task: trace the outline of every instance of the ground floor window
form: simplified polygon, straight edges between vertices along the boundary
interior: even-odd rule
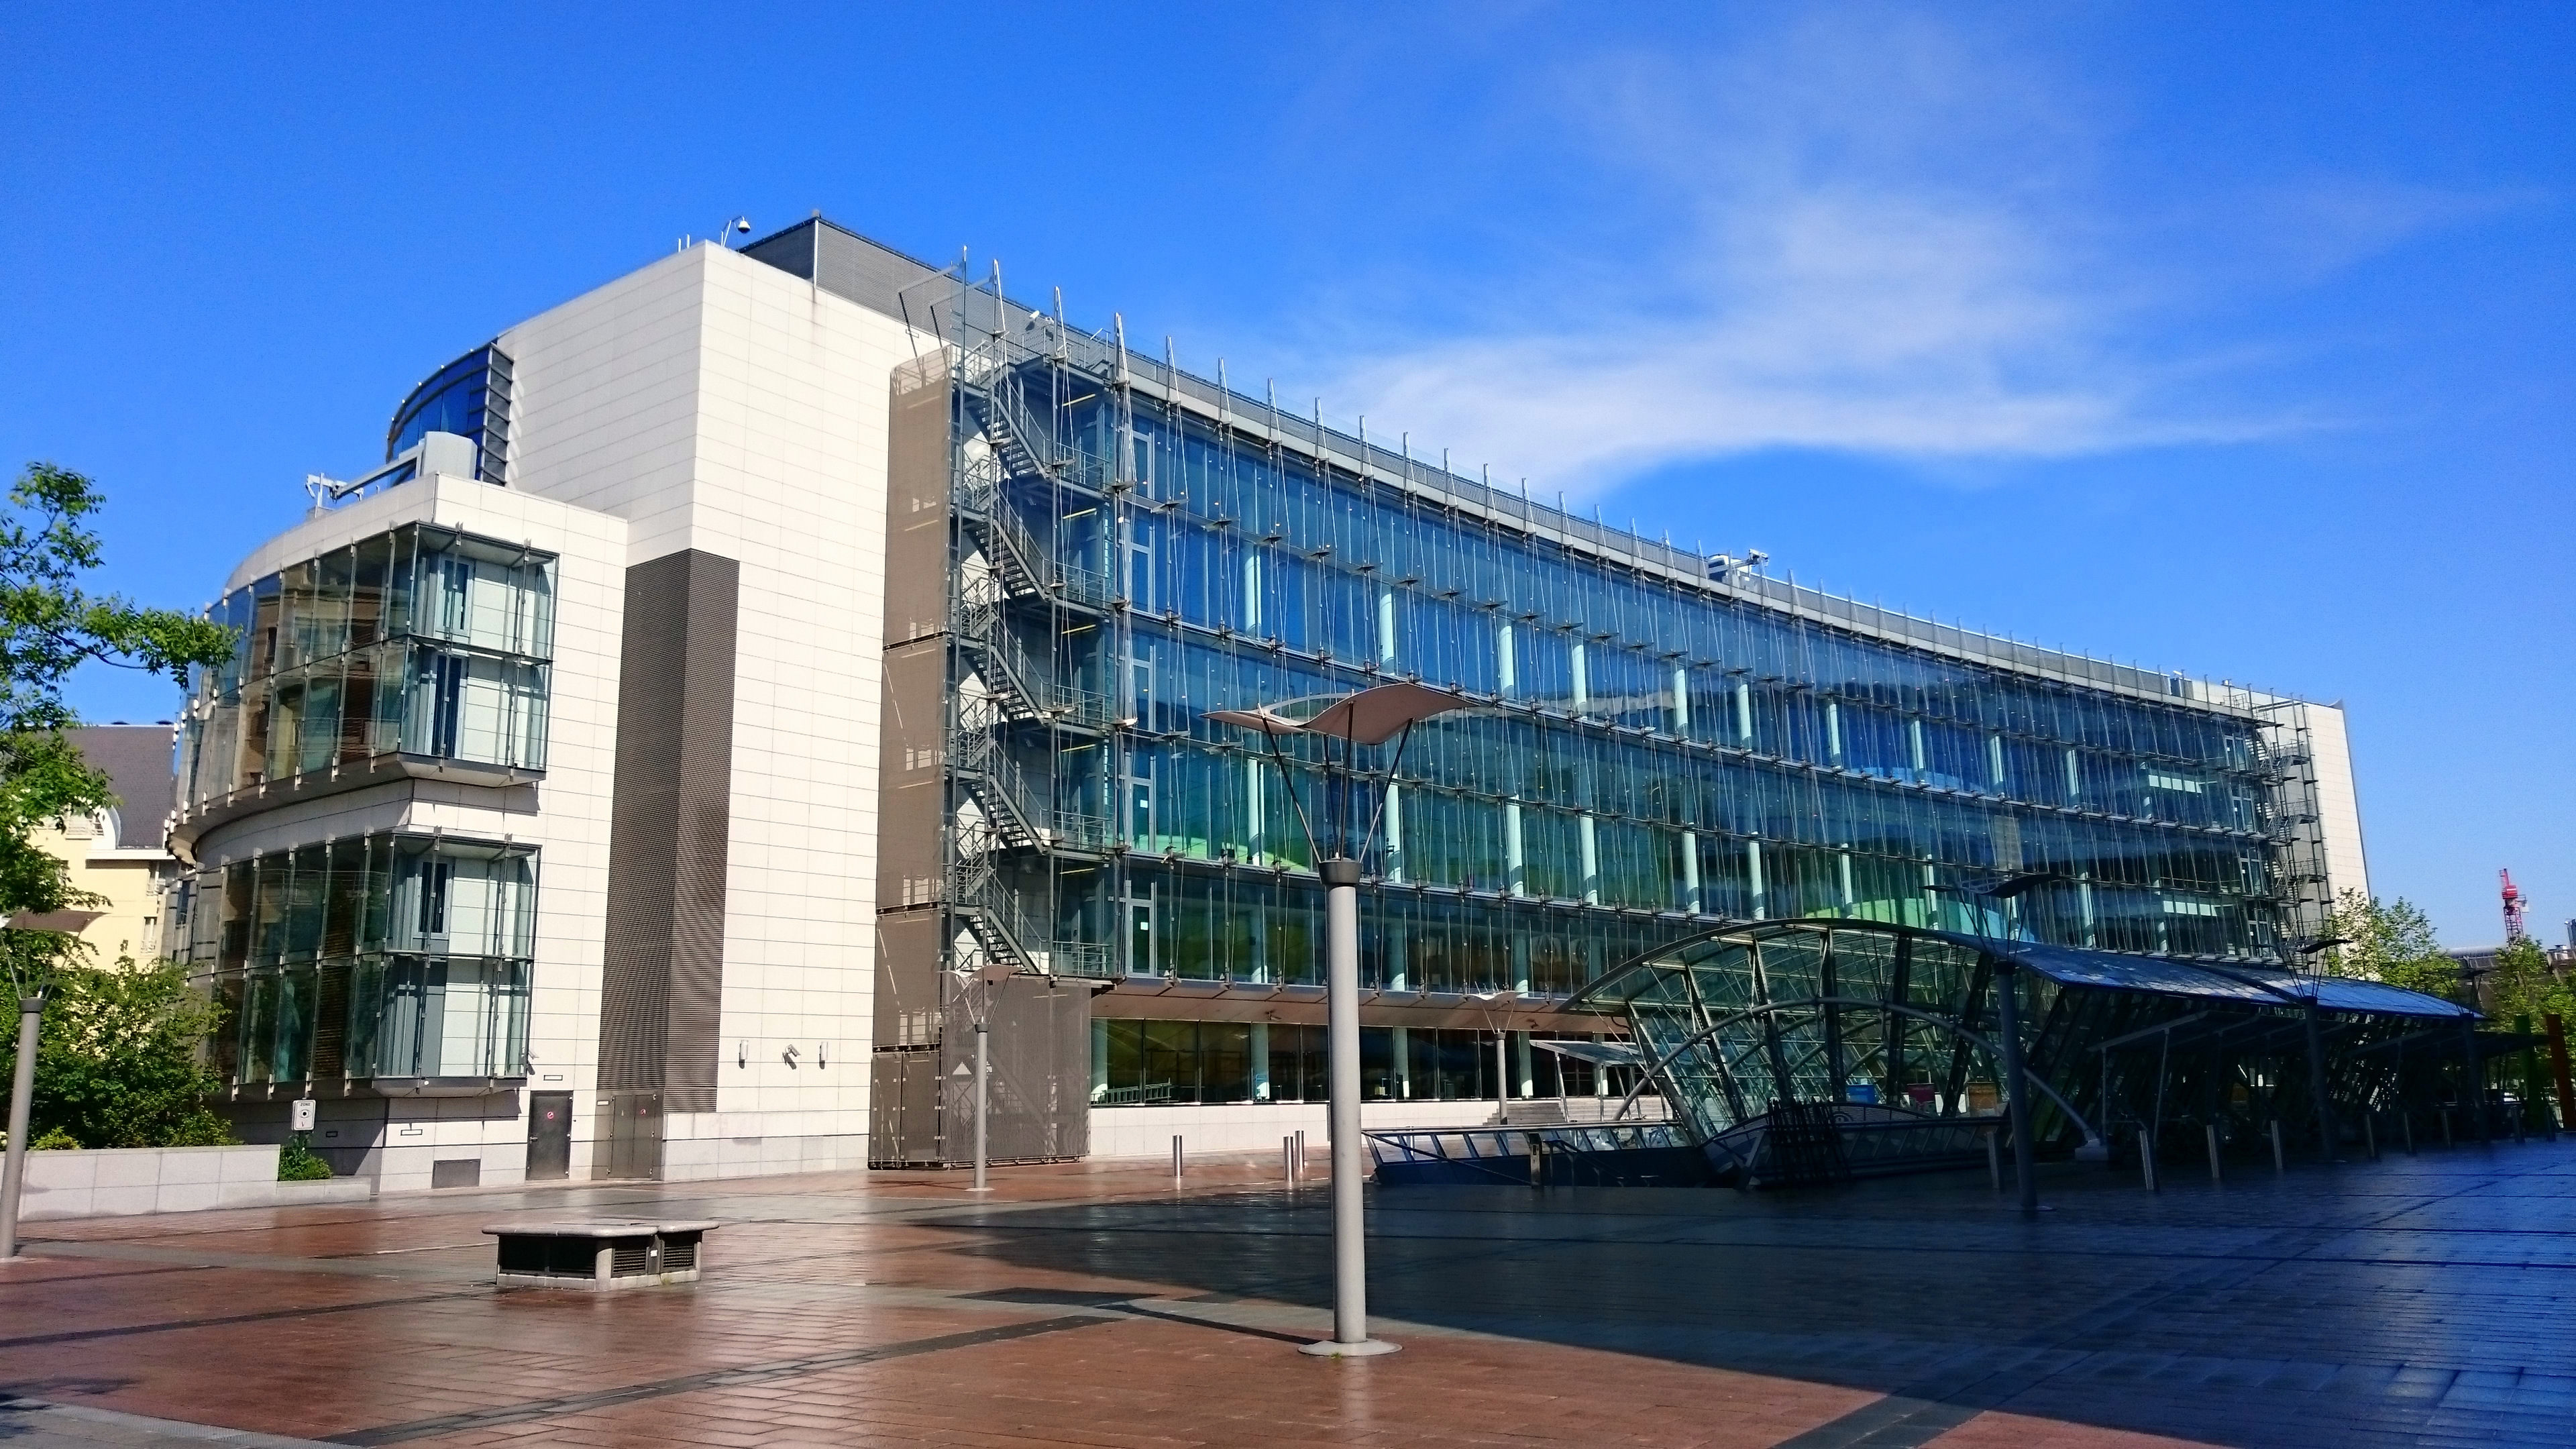
[[[1099,1106],[1206,1103],[1326,1101],[1329,1095],[1326,1031],[1322,1026],[1151,1020],[1094,1020],[1090,1101]],[[1531,1033],[1507,1033],[1499,1047],[1492,1031],[1364,1027],[1360,1034],[1362,1091],[1366,1100],[1467,1100],[1496,1098],[1499,1083],[1509,1083],[1513,1097],[1593,1096],[1600,1092],[1623,1095],[1633,1083],[1622,1070],[1610,1072],[1530,1046]],[[1562,1039],[1567,1033],[1537,1033],[1539,1039]]]

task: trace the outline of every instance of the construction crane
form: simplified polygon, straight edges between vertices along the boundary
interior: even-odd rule
[[[2524,939],[2527,903],[2511,878],[2509,869],[2501,869],[2499,873],[2501,884],[2501,898],[2507,944]]]

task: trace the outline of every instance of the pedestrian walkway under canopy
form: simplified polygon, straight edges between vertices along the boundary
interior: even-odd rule
[[[2275,1122],[2290,1143],[2313,1147],[2328,1128],[2347,1140],[2397,1113],[2463,1112],[2462,1131],[2486,1123],[2483,1054],[2518,1044],[2473,1031],[2478,1015],[2462,1005],[2377,982],[2313,975],[2258,962],[2186,960],[1981,937],[1863,920],[1796,919],[1725,926],[1629,960],[1586,987],[1566,1009],[1625,1018],[1645,1068],[1643,1079],[1723,1178],[1775,1180],[1916,1170],[1976,1161],[2003,1108],[1997,982],[2015,981],[2037,1152],[2043,1157],[2134,1153],[2140,1130],[2200,1146],[2207,1126],[2236,1151],[2267,1143]],[[2311,1083],[2322,1079],[2330,1112],[2319,1114]]]

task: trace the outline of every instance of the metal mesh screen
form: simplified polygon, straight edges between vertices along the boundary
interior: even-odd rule
[[[731,778],[731,743],[739,563],[694,549],[636,565],[627,572],[600,1036],[602,1090],[663,1092],[665,1110],[703,1113],[715,1107]]]
[[[994,990],[988,1018],[991,1061],[988,1112],[988,1155],[993,1162],[1061,1160],[1088,1154],[1089,990],[1032,976],[1012,976]],[[952,1165],[972,1162],[974,1029],[966,998],[952,991],[939,1052],[944,1156]]]

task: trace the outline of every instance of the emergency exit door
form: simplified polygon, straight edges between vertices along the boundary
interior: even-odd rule
[[[572,1094],[568,1092],[533,1092],[529,1097],[528,1146],[525,1178],[530,1181],[561,1180],[568,1178],[571,1140]]]

